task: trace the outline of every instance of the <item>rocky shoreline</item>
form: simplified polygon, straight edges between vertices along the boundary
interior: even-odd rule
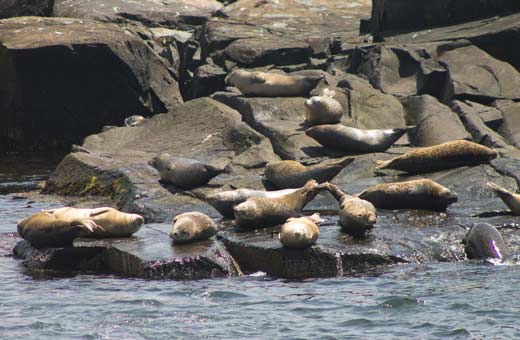
[[[263,271],[272,276],[286,278],[329,277],[373,270],[385,265],[466,259],[461,243],[464,228],[478,221],[499,225],[514,223],[517,218],[503,212],[507,208],[485,185],[491,181],[516,191],[520,184],[520,119],[520,51],[517,47],[519,20],[518,9],[473,15],[448,23],[439,21],[428,27],[394,27],[384,22],[375,23],[374,13],[393,3],[367,0],[302,2],[241,0],[225,5],[213,0],[126,3],[118,0],[103,1],[55,0],[52,14],[41,9],[22,3],[14,15],[12,4],[0,5],[0,22],[0,72],[5,75],[0,82],[0,105],[6,126],[0,131],[1,151],[60,150],[80,143],[64,158],[47,182],[43,193],[108,198],[121,210],[144,215],[147,225],[132,239],[87,241],[79,238],[71,248],[38,250],[21,240],[14,251],[30,269],[84,270],[155,279],[197,279]],[[326,220],[317,244],[303,251],[287,250],[273,237],[278,227],[240,233],[225,219],[215,239],[199,244],[180,246],[171,244],[167,231],[175,214],[197,209],[218,221],[222,216],[205,201],[211,193],[238,188],[274,190],[261,174],[266,163],[287,158],[310,164],[347,154],[325,148],[304,133],[305,97],[246,97],[223,81],[232,70],[242,69],[324,75],[324,79],[310,95],[329,87],[344,109],[342,124],[364,129],[415,127],[384,153],[359,154],[331,181],[349,193],[357,193],[372,185],[428,177],[457,193],[459,200],[444,213],[417,211],[378,211],[378,222],[366,239],[355,239],[339,231],[336,200],[327,193],[321,193],[306,208],[306,212],[321,212]],[[411,176],[391,171],[375,172],[376,160],[386,160],[417,147],[430,146],[458,139],[470,140],[498,150],[500,157],[487,164]],[[217,176],[205,186],[187,191],[159,183],[159,173],[147,163],[160,152],[204,161],[218,167],[229,166],[230,173]],[[520,248],[520,234],[514,228],[502,231],[513,253]],[[125,117],[138,114],[149,118],[138,126],[121,126]],[[360,23],[373,23],[371,33],[360,34]],[[20,17],[16,15],[44,15],[48,17]],[[100,132],[105,125],[118,126]]]

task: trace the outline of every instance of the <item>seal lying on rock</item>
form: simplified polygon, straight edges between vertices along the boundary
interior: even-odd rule
[[[457,201],[457,195],[445,187],[430,179],[419,179],[410,181],[380,184],[370,187],[355,196],[368,201],[378,208],[385,209],[420,209],[441,211],[445,211],[448,206]]]
[[[375,129],[367,130],[350,127],[340,124],[327,124],[312,127],[306,130],[306,134],[322,145],[330,148],[348,152],[362,152],[366,153],[377,152],[384,152],[402,136],[407,130],[407,128],[383,129]]]
[[[192,159],[177,157],[173,157],[166,153],[164,153],[155,157],[150,163],[153,167],[157,169],[163,182],[172,184],[183,189],[189,189],[201,186],[207,184],[211,179],[220,174],[227,171],[224,169],[219,169],[211,165]]]
[[[456,140],[429,147],[418,148],[410,151],[402,155],[386,161],[378,161],[376,169],[393,169],[415,174],[419,173],[432,172],[441,170],[469,165],[475,165],[488,162],[497,157],[497,151],[476,143],[464,140]]]
[[[216,225],[210,217],[200,212],[188,212],[177,215],[173,220],[174,225],[169,235],[173,239],[175,243],[186,243],[208,239],[216,233]]]
[[[326,189],[325,184],[319,184],[314,180],[309,180],[303,187],[292,192],[279,197],[252,197],[241,203],[234,208],[234,212],[236,220],[236,225],[241,228],[253,229],[259,227],[267,227],[284,223],[288,218],[298,216],[303,208],[321,191]]]
[[[93,233],[84,236],[101,238],[106,237],[129,237],[140,229],[144,223],[144,218],[137,214],[133,214],[125,213],[109,207],[103,207],[91,209],[85,209],[69,207],[62,208],[43,211],[53,215],[58,219],[64,220],[89,219],[102,228],[95,229]]]
[[[339,223],[343,231],[355,236],[363,236],[367,231],[371,230],[377,221],[376,213],[376,209],[372,203],[366,200],[345,193],[336,185],[327,182],[327,188],[332,195],[337,199],[340,204],[339,217]]]
[[[134,115],[127,117],[124,121],[124,125],[128,127],[134,126],[138,126],[145,122],[146,120],[146,118],[140,115]]]
[[[297,217],[289,218],[283,225],[279,234],[278,237],[283,246],[289,248],[305,248],[314,244],[317,240],[319,236],[319,229],[317,224],[323,222],[318,213],[316,213],[311,216]]]
[[[307,95],[324,77],[323,75],[296,75],[275,73],[259,72],[251,72],[240,69],[232,72],[227,76],[225,80],[227,84],[237,87],[244,95],[248,96],[271,97],[294,97]]]
[[[520,216],[520,195],[512,193],[512,192],[492,182],[488,182],[487,185],[494,193],[498,195],[509,208],[511,211],[512,215]]]
[[[314,96],[305,101],[306,112],[305,117],[306,122],[311,125],[326,124],[332,124],[339,123],[342,117],[344,109],[340,103],[333,98],[336,92],[325,88],[319,96]]]
[[[43,211],[26,218],[20,221],[17,225],[17,230],[20,236],[36,247],[40,248],[47,247],[57,247],[70,246],[75,238],[88,235],[103,229],[91,219],[87,218],[67,219],[59,218],[51,213]]]
[[[503,259],[508,256],[508,251],[503,238],[499,231],[491,225],[487,223],[475,223],[466,234],[462,242],[465,246],[465,251],[469,259],[486,259],[488,258]]]
[[[268,163],[264,170],[265,178],[279,188],[293,188],[302,187],[308,180],[313,179],[320,183],[328,181],[338,174],[343,168],[352,162],[355,158],[348,157],[337,160],[327,161],[318,164],[307,166],[301,164],[300,162],[292,160],[276,161]]]
[[[280,197],[298,190],[299,189],[287,189],[274,191],[270,191],[246,189],[240,189],[220,192],[206,196],[205,200],[219,212],[224,218],[234,218],[234,207],[252,197],[264,197],[273,198]]]

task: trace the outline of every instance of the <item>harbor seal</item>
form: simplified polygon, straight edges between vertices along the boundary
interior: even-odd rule
[[[340,123],[344,110],[342,105],[335,98],[334,100],[335,91],[325,88],[319,96],[314,96],[306,100],[304,104],[306,108],[305,120],[309,125],[330,124]]]
[[[495,194],[501,198],[504,203],[508,206],[511,211],[512,215],[520,216],[520,194],[515,194],[508,190],[492,182],[487,183],[488,188],[492,190]]]
[[[138,126],[143,124],[146,120],[146,118],[141,115],[133,115],[124,119],[124,125],[127,127]]]
[[[430,172],[470,165],[477,165],[482,163],[486,163],[497,157],[497,152],[485,146],[472,142],[464,140],[456,140],[429,147],[418,148],[410,151],[400,156],[384,161],[377,161],[377,165],[376,169],[391,169],[398,170],[413,174]]]
[[[289,217],[297,217],[305,206],[308,203],[321,191],[326,189],[325,184],[319,184],[314,180],[309,180],[303,187],[298,189],[291,193],[278,197],[252,197],[241,203],[234,208],[235,222],[239,228],[252,229],[259,227],[267,227],[284,223]]]
[[[490,224],[481,222],[473,225],[466,234],[462,242],[464,245],[466,254],[469,259],[505,259],[509,254],[506,245],[502,236],[498,230]]]
[[[63,220],[89,219],[101,227],[84,236],[89,237],[102,238],[129,237],[140,229],[144,223],[144,218],[137,214],[133,214],[125,213],[110,207],[103,207],[90,209],[67,207],[49,210],[44,210],[44,212],[50,213],[58,219]]]
[[[101,230],[102,227],[98,225],[90,218],[70,219],[61,219],[45,211],[43,211],[32,215],[20,221],[17,225],[17,231],[22,238],[28,241],[37,248],[70,246],[75,238],[87,235],[93,233],[97,230]]]
[[[256,190],[242,188],[240,189],[219,192],[206,196],[205,200],[221,214],[224,218],[234,218],[234,207],[252,197],[269,197],[271,198],[280,197],[298,190],[297,188],[272,191]]]
[[[345,193],[336,185],[328,183],[327,188],[329,191],[338,201],[340,205],[339,214],[339,223],[342,230],[354,236],[364,236],[367,231],[371,230],[376,223],[377,222],[376,209],[372,203],[368,201],[355,196],[349,195]]]
[[[166,153],[158,155],[149,163],[157,169],[160,175],[161,181],[172,184],[183,189],[189,189],[201,186],[206,184],[213,178],[222,173],[227,171],[224,169],[219,169],[211,165],[192,159],[177,157],[173,157]]]
[[[238,88],[240,92],[247,96],[272,97],[295,97],[307,95],[324,77],[323,75],[297,75],[262,72],[251,72],[241,69],[231,72],[225,79],[226,84],[234,86]]]
[[[318,213],[316,213],[311,216],[297,217],[289,218],[283,225],[279,234],[278,237],[283,246],[289,248],[296,248],[296,249],[309,247],[315,243],[319,236],[319,229],[317,225],[323,221]]]
[[[326,124],[312,127],[306,130],[306,134],[322,145],[330,148],[347,152],[361,153],[384,152],[402,136],[407,132],[407,128],[383,129],[373,129],[367,130],[350,127],[340,124]]]
[[[375,207],[383,209],[419,209],[441,211],[445,211],[448,206],[458,200],[457,195],[445,187],[430,179],[419,179],[409,181],[379,184],[368,188],[355,196],[359,197],[372,203]]]
[[[272,183],[277,187],[281,189],[302,187],[308,180],[313,179],[320,183],[322,183],[330,180],[334,177],[347,165],[354,161],[354,158],[350,157],[346,157],[337,160],[327,161],[317,164],[306,166],[297,161],[289,160],[269,162],[264,169],[264,174],[267,180]]]
[[[173,239],[175,243],[188,243],[196,241],[208,239],[216,233],[216,225],[210,217],[200,212],[188,212],[177,215],[173,220],[173,228],[169,235]]]

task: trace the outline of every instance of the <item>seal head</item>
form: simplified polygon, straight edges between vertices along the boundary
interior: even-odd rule
[[[498,230],[490,224],[481,222],[473,225],[466,234],[462,242],[465,246],[465,251],[469,259],[500,259],[502,260],[509,255],[507,248],[502,236]]]

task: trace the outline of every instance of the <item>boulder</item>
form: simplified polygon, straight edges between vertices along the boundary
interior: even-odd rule
[[[520,149],[520,103],[511,101],[500,100],[495,102],[494,106],[501,111],[503,118],[503,123],[499,126],[498,132],[512,145]]]
[[[125,117],[135,114],[147,116],[173,109],[182,102],[177,83],[162,60],[140,39],[127,33],[115,25],[75,19],[27,17],[0,20],[0,71],[3,75],[0,80],[0,115],[6,123],[0,133],[0,138],[8,140],[15,150],[45,149],[68,149],[72,143],[78,143],[87,135],[100,130],[103,125],[120,125]]]
[[[26,16],[51,16],[53,8],[53,0],[3,0],[0,4],[0,19],[13,17]]]
[[[403,100],[403,104],[406,111],[406,116],[407,124],[415,126],[414,132],[409,133],[411,142],[414,146],[431,146],[454,140],[463,139],[471,140],[471,136],[466,130],[458,116],[448,107],[438,102],[433,96],[426,95],[420,96],[410,96]]]
[[[165,0],[161,1],[149,0],[132,1],[118,0],[92,0],[88,1],[78,0],[54,0],[54,16],[96,20],[115,23],[133,22],[139,22],[152,27],[164,27],[185,29],[193,29],[194,26],[203,24],[214,12],[222,8],[222,4],[215,0]]]
[[[138,212],[144,215],[148,222],[169,220],[175,215],[189,208],[199,210],[213,217],[219,215],[211,207],[176,188],[166,188],[159,184],[160,174],[147,163],[157,154],[162,152],[181,157],[192,158],[207,162],[218,167],[228,166],[238,175],[248,169],[260,167],[270,161],[279,159],[274,153],[268,140],[241,121],[241,115],[231,108],[209,98],[200,98],[186,103],[176,108],[171,113],[157,115],[147,120],[140,126],[115,128],[86,138],[81,152],[74,152],[66,156],[49,179],[44,192],[71,195],[89,195],[110,196],[119,204],[122,210]],[[220,176],[208,183],[210,187]]]

